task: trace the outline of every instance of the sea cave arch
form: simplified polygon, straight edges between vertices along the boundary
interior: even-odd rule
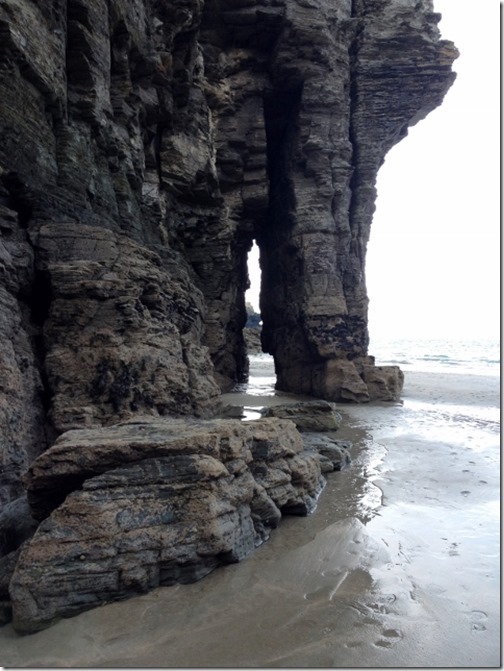
[[[383,24],[394,20],[394,2],[372,9],[365,3],[336,3],[323,12],[314,7],[298,13],[296,4],[280,3],[266,12],[247,7],[231,12],[229,0],[213,1],[204,15],[205,70],[213,79],[213,87],[205,87],[216,142],[215,171],[205,191],[220,212],[211,222],[211,239],[221,244],[211,264],[205,259],[201,285],[208,303],[207,339],[221,390],[246,377],[248,370],[243,331],[246,321],[247,255],[255,239],[260,250],[262,274],[260,300],[262,349],[274,357],[278,389],[338,401],[396,400],[401,393],[403,376],[397,367],[377,367],[368,352],[368,299],[365,278],[366,250],[375,206],[377,173],[388,151],[407,134],[409,128],[438,106],[454,79],[451,66],[458,53],[451,43],[439,39],[436,14],[422,14],[422,39],[400,32],[398,40],[382,39]],[[208,268],[222,279],[211,294]]]

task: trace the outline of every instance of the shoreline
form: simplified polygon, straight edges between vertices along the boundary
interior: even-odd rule
[[[337,406],[344,419],[335,437],[353,441],[351,466],[329,476],[314,513],[307,517],[284,517],[270,539],[242,562],[218,570],[197,583],[156,589],[149,594],[89,611],[31,636],[18,637],[9,625],[0,629],[1,665],[31,667],[300,667],[500,667],[500,536],[499,447],[498,421],[481,419],[481,409],[499,412],[499,378],[455,373],[407,373],[406,377],[403,402]],[[260,396],[240,393],[223,396],[251,408],[302,399],[293,395]]]
[[[382,410],[396,407],[403,408],[412,402],[427,402],[433,406],[440,405],[448,405],[493,408],[496,422],[500,420],[500,377],[489,374],[451,372],[405,371],[405,381],[400,400],[395,402],[375,401],[359,404],[336,402],[338,412],[355,417],[361,416],[364,412],[381,423]],[[292,394],[273,389],[271,376],[257,376],[265,382],[259,386],[268,389],[266,393],[252,393],[245,391],[232,391],[222,395],[223,404],[252,408],[269,407],[274,405],[303,400],[310,401],[313,397]]]

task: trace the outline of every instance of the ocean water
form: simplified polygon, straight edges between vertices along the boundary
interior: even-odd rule
[[[448,433],[456,431],[470,434],[476,429],[480,436],[479,445],[495,442],[495,438],[500,434],[500,343],[492,340],[434,339],[374,339],[369,350],[374,357],[377,365],[398,365],[405,374],[405,383],[401,399],[405,410],[414,411],[414,417],[431,422]],[[428,378],[435,375],[438,379],[435,390],[432,390]],[[419,383],[418,376],[422,376],[430,391],[426,392]],[[408,373],[417,375],[415,383],[408,378]]]
[[[396,339],[374,338],[370,344],[369,353],[375,357],[376,365],[398,365],[405,374],[405,384],[401,400],[404,410],[414,411],[414,417],[426,418],[447,429],[455,425],[461,430],[469,429],[475,425],[491,434],[493,440],[500,429],[500,343],[495,340],[433,339],[420,339],[408,338]],[[276,381],[273,358],[269,354],[262,353],[250,355],[250,377],[248,382],[236,386],[233,392],[244,393],[260,401],[261,397],[283,396],[299,398],[274,389]],[[436,391],[432,391],[432,383],[425,379],[426,387],[416,379],[413,384],[408,372],[428,376],[437,375]],[[245,406],[246,419],[257,419],[260,415],[255,407]]]
[[[403,371],[453,373],[500,376],[500,344],[498,340],[434,339],[425,339],[405,338],[399,339],[373,338],[370,344],[369,353],[374,356],[377,365],[399,365]]]
[[[375,357],[376,365],[398,365],[404,372],[447,373],[500,377],[500,342],[496,340],[471,340],[457,339],[373,338],[369,347],[369,353]],[[241,391],[254,395],[274,395],[275,379],[273,357],[264,353],[249,355],[251,378],[249,382],[235,386],[235,391]]]

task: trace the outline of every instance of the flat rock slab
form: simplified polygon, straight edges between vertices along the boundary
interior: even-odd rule
[[[292,420],[300,431],[334,431],[338,429],[343,419],[336,409],[336,404],[328,401],[319,400],[304,402],[298,402],[290,404],[280,405],[276,405],[265,410],[264,417],[274,417]]]

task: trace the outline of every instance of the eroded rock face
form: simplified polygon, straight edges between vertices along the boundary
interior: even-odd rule
[[[16,631],[31,632],[51,624],[55,619],[72,615],[102,603],[141,593],[158,586],[196,581],[221,564],[239,561],[267,538],[284,513],[305,514],[311,510],[323,484],[317,451],[305,452],[301,436],[289,420],[267,419],[247,423],[231,420],[159,420],[145,418],[105,428],[67,432],[32,464],[25,480],[35,515],[44,518],[33,538],[23,546],[9,587]]]
[[[129,237],[99,228],[57,223],[42,226],[34,239],[39,271],[50,289],[52,297],[44,327],[46,345],[45,370],[52,403],[50,414],[54,428],[59,432],[85,426],[99,426],[133,414],[209,416],[215,412],[220,394],[206,348],[202,344],[204,300],[195,287],[179,254],[159,249],[158,253],[141,246]]]
[[[433,14],[431,2],[361,0],[356,2],[285,3],[285,9],[289,22],[282,31],[273,54],[271,96],[265,110],[269,150],[270,197],[268,215],[257,231],[263,270],[263,348],[274,355],[279,388],[334,400],[364,401],[382,397],[377,385],[369,386],[360,369],[368,364],[367,297],[364,269],[366,251],[376,194],[376,175],[388,150],[407,133],[407,129],[439,104],[455,76],[449,70],[457,53],[451,43],[440,41],[436,25],[440,15]],[[402,387],[398,374],[394,383],[396,395]],[[394,371],[380,371],[387,378],[394,377]]]
[[[217,562],[239,558],[276,519],[279,510],[304,511],[321,474],[309,457],[278,455],[270,438],[252,439],[243,427],[239,444],[254,444],[252,461],[242,454],[235,463],[211,451],[203,438],[181,456],[163,452],[156,438],[152,455],[127,457],[126,440],[103,444],[103,464],[95,448],[72,445],[82,462],[69,476],[71,434],[54,443],[67,430],[96,431],[97,446],[115,422],[137,417],[208,417],[217,412],[220,392],[247,376],[247,359],[242,330],[245,324],[246,255],[255,238],[261,249],[263,349],[274,355],[279,388],[334,401],[396,400],[402,388],[402,372],[395,367],[376,367],[368,354],[367,309],[364,263],[374,205],[376,175],[387,151],[407,133],[407,129],[440,103],[454,77],[450,67],[457,53],[452,44],[440,39],[431,0],[33,0],[2,0],[0,12],[0,505],[23,496],[22,475],[33,463],[26,480],[33,512],[44,521],[33,539],[25,542],[13,585],[24,610],[17,621],[51,620],[51,598],[41,591],[34,607],[30,594],[53,551],[71,562],[61,538],[74,538],[77,510],[89,511],[86,533],[96,524],[103,547],[115,548],[105,561],[103,590],[118,595],[187,575],[200,576]],[[160,533],[144,547],[138,539],[146,571],[117,563],[124,538],[118,520],[139,522],[112,494],[123,487],[136,502],[147,496],[146,518],[155,528],[174,472],[196,483],[186,513],[198,517],[198,489],[208,503],[219,542],[198,531],[182,560]],[[70,612],[97,601],[89,591],[95,564],[84,561],[85,573],[75,579],[76,602],[54,607]],[[175,538],[189,518],[177,517]],[[48,459],[46,475],[35,474]],[[63,467],[55,458],[65,454]]]
[[[0,242],[1,358],[6,380],[0,391],[4,499],[19,495],[19,473],[66,428],[107,423],[136,412],[209,414],[216,394],[216,383],[225,390],[248,373],[242,329],[245,323],[246,255],[255,237],[261,247],[263,348],[274,355],[279,388],[334,400],[364,400],[400,392],[400,376],[390,385],[391,370],[366,375],[368,338],[364,259],[374,205],[376,174],[389,148],[441,101],[454,76],[450,67],[457,54],[451,42],[440,40],[430,0],[367,0],[335,2],[196,0],[5,0],[0,7],[0,131]]]

